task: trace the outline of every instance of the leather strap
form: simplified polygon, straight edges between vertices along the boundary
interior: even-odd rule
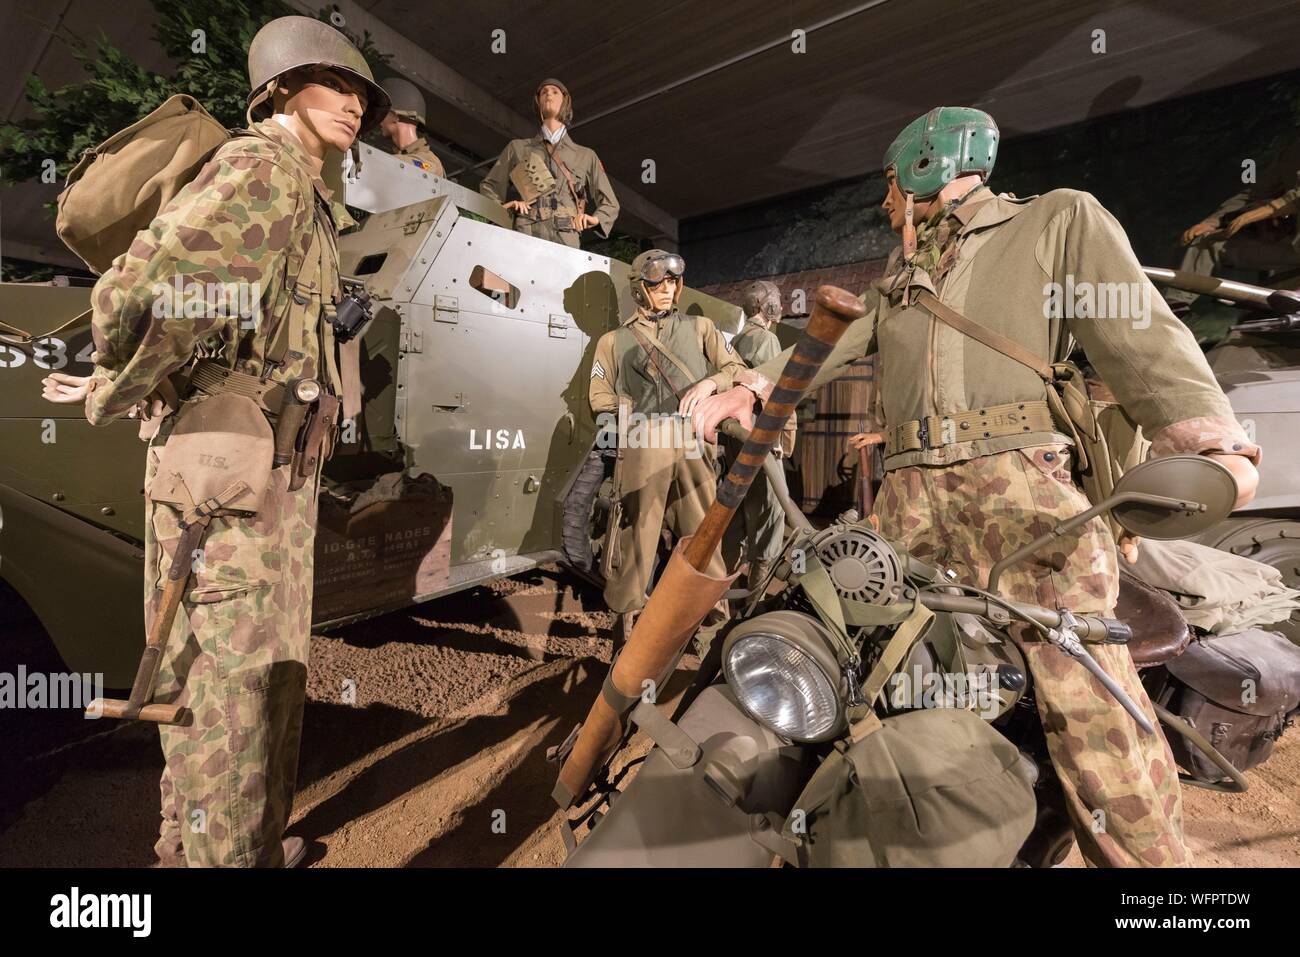
[[[556,146],[546,141],[545,146],[551,159],[555,161],[564,176],[575,205],[575,210],[578,215],[584,214],[584,205],[580,199],[573,180],[572,175],[566,164],[556,155]]]
[[[659,375],[678,399],[682,398],[684,391],[675,387],[671,378],[659,360],[660,353],[670,359],[678,369],[686,375],[689,381],[693,381],[693,376],[684,364],[663,347],[656,338],[630,325],[629,329],[638,342]]]
[[[1001,404],[980,409],[926,417],[905,422],[886,433],[885,454],[889,456],[911,451],[924,451],[961,442],[1035,432],[1057,431],[1050,404],[1042,399],[1022,402]]]
[[[1031,369],[1047,383],[1051,383],[1054,378],[1051,366],[1024,346],[971,320],[943,303],[933,294],[926,290],[921,290],[916,301],[935,318],[961,333],[980,342],[989,348]]]

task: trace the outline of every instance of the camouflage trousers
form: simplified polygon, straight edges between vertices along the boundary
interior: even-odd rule
[[[162,824],[155,848],[160,860],[195,866],[283,866],[281,840],[292,809],[304,708],[311,615],[313,555],[317,501],[316,482],[288,491],[288,465],[274,469],[260,512],[250,518],[213,518],[193,566],[193,576],[166,644],[154,701],[187,706],[195,716],[191,727],[160,726],[165,765],[160,783]],[[178,509],[148,501],[145,549],[147,624],[180,534]],[[158,449],[149,449],[146,489],[156,468]]]
[[[1175,762],[1125,645],[1087,645],[1092,655],[1147,714],[1157,733],[1146,735],[1098,681],[1077,662],[1044,641],[1021,641],[1052,760],[1059,777],[1083,857],[1092,866],[1186,866],[1192,861],[1183,839],[1180,787]],[[920,560],[954,569],[960,580],[983,585],[994,562],[1048,531],[1053,523],[1087,509],[1089,502],[1070,476],[1070,448],[1057,445],[1009,451],[941,467],[911,466],[888,472],[875,506],[883,535],[901,543]],[[1119,593],[1117,554],[1105,522],[1098,518],[1048,545],[1033,556],[1007,569],[998,591],[1014,600],[1091,614],[1111,615]]]

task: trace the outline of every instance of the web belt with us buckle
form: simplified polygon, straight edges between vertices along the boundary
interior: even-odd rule
[[[1036,432],[1057,431],[1049,405],[1042,399],[996,405],[938,416],[929,416],[905,422],[886,433],[885,455],[889,456],[914,451],[926,451],[962,442]]]

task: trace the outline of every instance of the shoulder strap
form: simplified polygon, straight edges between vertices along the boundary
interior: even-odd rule
[[[659,360],[661,354],[668,358],[686,375],[687,381],[693,383],[694,377],[676,357],[662,347],[657,338],[638,329],[633,325],[629,325],[628,329],[636,339],[657,373],[680,400],[685,391],[675,386],[672,378]]]
[[[570,171],[565,163],[556,154],[557,147],[548,142],[545,144],[551,158],[554,159],[564,176],[575,204],[576,209],[579,214],[584,213],[584,205],[579,197]]]
[[[1029,368],[1049,383],[1053,381],[1054,375],[1050,365],[1020,344],[973,321],[944,304],[934,295],[927,290],[921,290],[917,301],[935,318],[961,333],[980,342],[989,348]]]
[[[670,350],[663,343],[654,332],[642,333],[665,357],[669,359],[692,385],[696,380],[694,372]],[[633,329],[634,333],[640,331]]]

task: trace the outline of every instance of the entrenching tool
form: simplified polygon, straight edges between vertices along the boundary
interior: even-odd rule
[[[175,704],[148,704],[153,694],[164,648],[191,576],[193,554],[199,548],[214,513],[251,490],[245,481],[236,481],[220,494],[197,505],[184,516],[180,524],[182,532],[172,557],[165,585],[159,597],[146,642],[128,700],[96,698],[86,708],[86,716],[149,721],[161,724],[188,725],[193,720],[190,710]]]
[[[640,701],[649,683],[661,681],[709,611],[737,577],[738,572],[718,580],[704,573],[732,517],[796,407],[846,328],[866,313],[863,303],[849,292],[832,286],[820,286],[809,322],[754,427],[695,534],[681,539],[622,651],[614,663],[595,702],[566,755],[552,798],[564,809],[584,795],[595,776],[624,738],[626,717]]]

